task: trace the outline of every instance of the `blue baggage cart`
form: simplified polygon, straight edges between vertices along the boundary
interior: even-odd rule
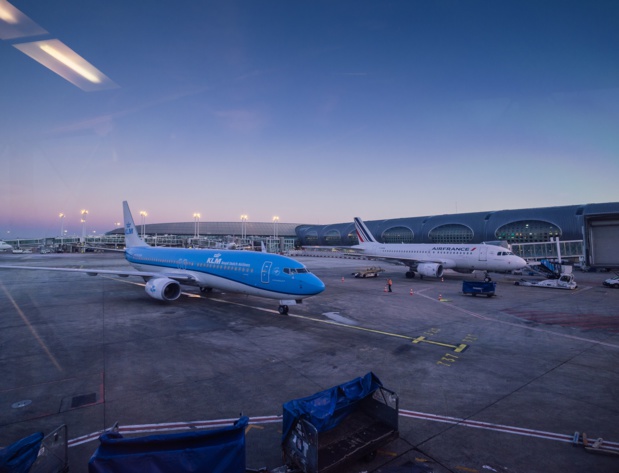
[[[478,294],[485,295],[488,297],[494,296],[496,291],[496,282],[490,281],[463,281],[462,290],[462,294],[470,294],[473,296],[477,296]]]
[[[194,472],[217,473],[246,473],[245,432],[249,419],[243,416],[232,425],[214,430],[148,436],[136,438],[125,438],[115,431],[107,432],[100,437],[100,445],[89,461],[88,468],[89,473],[171,473]]]
[[[360,377],[305,398],[289,401],[283,405],[283,431],[282,440],[283,456],[289,471],[308,473],[334,473],[342,470],[344,464],[363,458],[369,460],[374,458],[377,449],[398,437],[398,396],[393,392],[383,387],[381,381],[370,371],[364,377]]]

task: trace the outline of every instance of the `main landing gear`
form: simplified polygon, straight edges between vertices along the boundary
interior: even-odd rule
[[[280,305],[278,309],[279,313],[283,315],[287,315],[288,314],[289,308],[287,305]]]

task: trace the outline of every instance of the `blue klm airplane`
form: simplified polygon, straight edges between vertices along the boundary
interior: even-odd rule
[[[135,276],[143,278],[146,282],[145,289],[149,296],[162,301],[174,301],[181,296],[181,285],[198,286],[202,292],[216,289],[227,292],[233,292],[279,300],[279,313],[287,314],[289,305],[301,303],[303,299],[321,293],[325,288],[324,283],[301,263],[293,259],[275,254],[238,250],[204,250],[175,248],[153,247],[144,242],[139,236],[126,200],[123,205],[125,236],[125,258],[137,271],[132,271],[16,266],[0,266],[0,269],[22,269],[82,272],[90,275],[111,274],[123,277]]]

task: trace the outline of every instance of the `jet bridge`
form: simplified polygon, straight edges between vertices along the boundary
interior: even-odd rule
[[[605,214],[585,217],[584,234],[585,257],[586,265],[590,267],[605,268],[619,268],[619,247],[616,242],[619,242],[619,214]]]

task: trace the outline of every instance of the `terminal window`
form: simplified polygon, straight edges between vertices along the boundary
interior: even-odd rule
[[[318,235],[316,231],[311,231],[306,234],[304,239],[306,245],[318,245]]]
[[[352,232],[347,235],[348,243],[350,245],[355,245],[359,244],[359,240],[356,234],[356,232]]]
[[[382,237],[384,243],[413,243],[414,237],[414,233],[409,228],[403,227],[393,227],[383,232]]]
[[[325,243],[328,245],[336,245],[341,244],[341,235],[339,231],[335,230],[329,230],[325,235]]]
[[[506,241],[510,243],[547,242],[552,238],[561,236],[561,229],[549,222],[533,220],[522,221],[514,222],[503,226],[498,229],[495,234],[497,239]]]
[[[463,225],[447,224],[432,229],[429,233],[430,240],[434,243],[445,243],[462,244],[471,242],[473,238],[473,231],[468,227]]]

